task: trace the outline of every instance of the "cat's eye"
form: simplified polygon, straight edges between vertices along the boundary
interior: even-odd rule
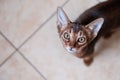
[[[70,40],[70,36],[66,31],[64,34],[64,38],[68,41]]]
[[[79,43],[85,43],[86,42],[86,38],[84,37],[79,37],[78,40]]]

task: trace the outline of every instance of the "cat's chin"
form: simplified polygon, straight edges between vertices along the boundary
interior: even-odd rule
[[[74,54],[76,53],[73,51],[67,50],[69,52],[67,53]]]

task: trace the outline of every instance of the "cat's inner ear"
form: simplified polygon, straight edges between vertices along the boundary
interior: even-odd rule
[[[90,29],[94,37],[96,37],[102,26],[104,22],[104,18],[99,18],[95,20],[88,24],[86,27]]]
[[[67,16],[63,9],[60,7],[58,7],[57,12],[57,26],[58,24],[61,28],[65,28],[68,24],[70,21]]]

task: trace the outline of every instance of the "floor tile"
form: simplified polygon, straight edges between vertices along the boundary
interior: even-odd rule
[[[55,0],[29,0],[31,1],[27,0],[0,0],[0,31],[2,31],[17,48],[22,42],[28,38],[28,36],[32,34],[39,26],[53,14],[53,12],[55,12],[57,6],[63,5],[62,4],[66,1],[64,0],[57,1]]]
[[[69,54],[64,50],[57,33],[56,24],[56,16],[55,16],[33,37],[23,46],[20,50],[23,54],[28,59],[36,66],[38,70],[40,70],[47,79],[52,80],[118,80],[120,79],[119,75],[120,73],[119,69],[120,65],[120,60],[119,62],[120,56],[119,52],[120,46],[120,41],[118,33],[113,37],[108,40],[103,40],[101,39],[99,43],[97,45],[95,53],[99,53],[97,54],[96,55],[95,60],[91,66],[89,67],[87,67],[83,64],[82,59],[79,59]],[[85,8],[85,5],[84,5],[83,6],[83,10],[82,11],[77,11],[76,7],[74,6],[80,1],[76,1],[77,3],[75,4],[75,2],[71,0],[64,8],[66,12],[68,12],[69,15],[73,17],[70,18],[74,20],[74,19],[78,13],[76,13],[76,12],[81,12],[85,9],[87,9],[87,7]],[[90,2],[92,1],[87,0],[91,3],[90,4],[92,7],[92,3],[95,4],[96,2]],[[67,8],[69,7],[73,8],[71,9]],[[116,42],[118,43],[113,43],[113,41]],[[73,10],[75,10],[76,11],[75,13]],[[84,4],[86,3],[86,0],[85,2]],[[70,4],[74,3],[73,4],[73,5]],[[81,5],[82,7],[82,4]],[[75,14],[75,17],[74,16]],[[104,44],[101,44],[102,43]]]
[[[0,80],[45,80],[30,66],[18,53],[14,53],[16,54],[10,58],[5,64],[6,65],[3,65],[0,69]]]
[[[68,2],[64,7],[64,9],[70,19],[73,21],[81,14],[86,10],[93,6],[97,4],[99,2],[96,0],[90,0],[92,1],[88,0],[71,0],[70,2],[69,0],[69,4]]]
[[[4,60],[12,53],[14,52],[14,48],[3,38],[0,34],[0,66]]]

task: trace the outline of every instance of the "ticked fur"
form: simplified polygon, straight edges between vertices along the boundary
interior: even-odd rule
[[[106,20],[107,20],[107,18],[111,20],[113,19],[114,21],[114,18],[109,17],[113,15],[109,15],[108,16],[106,11],[105,13],[104,9],[102,13],[99,15],[94,15],[94,13],[92,13],[90,12],[94,12],[96,9],[96,13],[103,8],[107,9],[103,6],[107,5],[105,6],[109,5],[108,6],[115,4],[115,2],[113,3],[109,3],[113,1],[108,2],[110,1],[107,2],[98,4],[98,7],[97,5],[94,7],[90,9],[84,13],[74,22],[70,21],[70,20],[67,15],[61,7],[60,6],[57,10],[57,26],[60,38],[63,44],[63,45],[68,52],[73,54],[77,56],[77,57],[84,58],[84,62],[88,65],[92,62],[93,58],[93,55],[94,47],[96,43],[100,37],[108,35],[112,30],[113,29],[114,29],[112,25],[111,28],[108,29],[108,25],[106,28],[107,23],[108,24]],[[117,25],[115,26],[120,26],[117,22]],[[113,7],[117,7],[115,6],[113,6]],[[120,10],[120,9],[118,10],[119,12]],[[110,8],[109,6],[108,9]],[[113,24],[115,24],[114,22]],[[118,4],[117,6],[118,7]],[[109,13],[110,14],[110,11]],[[86,17],[87,16],[89,17]]]

